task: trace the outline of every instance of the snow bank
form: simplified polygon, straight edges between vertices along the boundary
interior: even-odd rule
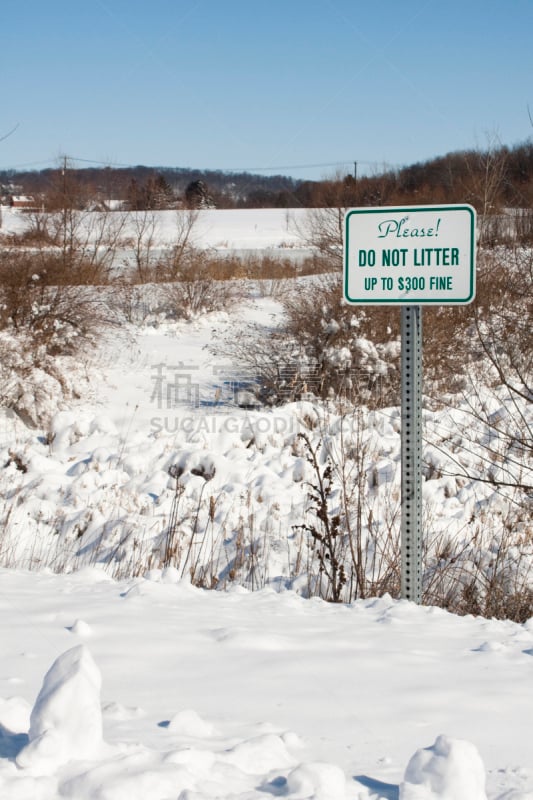
[[[485,789],[485,769],[477,749],[470,742],[454,739],[441,735],[436,740],[433,746],[418,750],[410,760],[405,773],[405,778],[400,787],[400,800],[487,800]]]
[[[533,765],[531,761],[531,719],[524,708],[530,693],[533,626],[456,615],[383,596],[345,605],[305,599],[291,591],[212,592],[195,588],[170,568],[143,580],[103,581],[98,570],[66,575],[0,570],[0,784],[0,800],[264,800],[275,797],[303,800],[531,800]],[[91,628],[90,655],[85,645],[63,652],[86,628]],[[415,752],[429,735],[432,742],[440,731],[456,731],[462,740],[440,736],[432,747]],[[50,662],[50,647],[62,654],[48,671],[39,692],[40,679]],[[488,768],[485,796],[483,764],[470,741],[476,743]],[[104,678],[105,694],[100,712],[100,669]]]

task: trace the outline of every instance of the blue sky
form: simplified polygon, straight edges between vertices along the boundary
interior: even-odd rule
[[[356,160],[359,173],[417,162],[455,150],[486,147],[496,141],[512,146],[533,137],[528,108],[533,116],[533,0],[262,0],[1,0],[0,75],[1,96],[0,137],[18,126],[0,145],[0,168],[53,166],[61,155],[107,163],[260,170],[290,174],[298,178],[318,178],[353,169]]]

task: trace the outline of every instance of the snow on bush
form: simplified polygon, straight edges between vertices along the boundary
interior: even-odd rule
[[[3,406],[13,409],[26,424],[32,427],[46,427],[53,416],[64,403],[86,394],[89,387],[89,378],[79,359],[68,355],[60,356],[47,354],[43,347],[36,345],[28,335],[23,332],[0,331],[0,402]]]
[[[345,535],[335,537],[335,557],[341,559],[349,579],[341,591],[343,601],[386,591],[394,595],[399,556],[396,532],[400,498],[400,442],[398,409],[342,411],[330,404],[304,402],[271,411],[249,410],[238,423],[236,415],[199,413],[190,429],[178,429],[174,435],[149,436],[136,431],[125,441],[118,427],[102,411],[63,411],[53,416],[45,442],[30,438],[3,450],[4,468],[0,473],[0,489],[18,499],[5,507],[0,555],[3,565],[71,571],[87,564],[103,564],[114,577],[143,574],[147,570],[173,568],[180,577],[188,576],[196,585],[223,588],[236,583],[254,590],[263,586],[298,587],[304,594],[331,595],[304,522],[320,532],[308,495],[331,465],[331,491],[327,499],[327,518],[350,522],[351,542]],[[424,588],[426,602],[465,612],[523,620],[530,616],[531,547],[526,511],[520,508],[518,492],[509,488],[510,507],[503,488],[448,474],[457,471],[453,460],[463,447],[463,431],[475,435],[470,416],[458,409],[454,415],[454,437],[449,437],[449,423],[441,412],[425,412],[426,434],[439,444],[427,444],[424,450],[425,567]],[[313,461],[300,433],[304,433],[318,458],[315,467]],[[481,442],[468,456],[482,458]]]

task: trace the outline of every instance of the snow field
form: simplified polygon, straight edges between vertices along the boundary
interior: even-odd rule
[[[276,248],[282,251],[302,249],[302,240],[298,233],[297,227],[305,227],[306,209],[277,209],[245,210],[199,210],[192,232],[192,244],[199,247],[212,249],[223,252],[269,249]],[[180,214],[185,218],[189,212],[158,211],[155,216],[154,238],[158,245],[164,246],[175,242],[177,227],[176,219]],[[28,217],[18,210],[2,208],[2,234],[6,236],[23,233],[28,228]],[[119,218],[122,226],[121,238],[125,240],[136,236],[138,227],[135,222],[136,213],[126,212],[116,212],[108,218]],[[90,240],[99,233],[98,214],[81,214],[79,236]],[[85,226],[86,235],[81,234]],[[142,218],[142,212],[136,216]]]
[[[294,800],[367,800],[378,797],[406,800],[485,800],[503,799],[513,789],[513,800],[526,800],[533,787],[530,745],[531,654],[533,650],[533,626],[450,615],[386,597],[337,606],[267,589],[252,594],[239,587],[226,593],[196,589],[171,570],[155,571],[146,579],[113,582],[100,569],[89,568],[67,576],[0,570],[0,635],[4,651],[0,676],[0,796],[15,800],[32,797],[98,800],[193,798],[229,797],[244,800],[282,796]]]

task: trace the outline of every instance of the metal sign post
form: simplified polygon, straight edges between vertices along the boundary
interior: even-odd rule
[[[422,409],[422,320],[421,307],[417,305],[406,305],[401,308],[401,517],[401,597],[420,604],[422,591],[422,576],[421,563],[422,541],[421,509]]]
[[[352,305],[401,305],[401,452],[402,481],[401,494],[401,597],[420,604],[422,595],[422,332],[421,305],[457,305],[471,303],[475,295],[475,211],[470,205],[446,205],[442,206],[356,208],[346,212],[344,239],[344,299]]]

